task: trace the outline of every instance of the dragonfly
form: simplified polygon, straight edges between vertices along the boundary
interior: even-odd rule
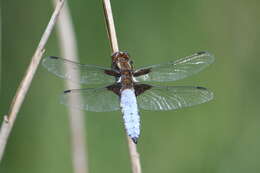
[[[45,57],[41,63],[48,71],[61,78],[87,85],[98,84],[103,87],[86,88],[82,89],[72,89],[64,91],[61,98],[61,103],[77,109],[81,109],[94,112],[104,112],[121,110],[125,129],[128,135],[136,145],[140,134],[140,128],[141,124],[139,110],[162,111],[173,110],[204,103],[213,99],[213,92],[203,87],[197,86],[163,86],[151,84],[153,82],[168,82],[182,79],[197,73],[201,71],[214,62],[214,55],[204,51],[170,62],[134,69],[132,60],[127,52],[123,51],[112,53],[112,61],[111,68],[107,68],[93,65],[82,64],[54,56]],[[77,105],[68,101],[80,95],[83,99],[83,102]],[[73,71],[80,71],[79,79],[75,78]],[[65,65],[70,68],[70,72],[66,71],[64,67]]]

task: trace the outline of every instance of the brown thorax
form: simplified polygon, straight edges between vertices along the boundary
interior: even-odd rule
[[[127,52],[123,52],[119,51],[120,52],[115,52],[112,56],[112,68],[118,71],[119,71],[120,75],[121,75],[121,79],[122,89],[125,88],[132,88],[133,86],[133,68],[132,61],[131,61],[128,53]]]
[[[112,54],[112,67],[119,71],[130,70],[132,71],[133,70],[132,61],[131,61],[128,53],[127,52],[123,52],[119,51],[120,52],[116,52]]]

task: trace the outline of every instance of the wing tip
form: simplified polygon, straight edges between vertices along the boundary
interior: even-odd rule
[[[202,90],[207,90],[207,88],[199,86],[198,86],[195,88]]]
[[[206,54],[208,53],[205,51],[200,51],[195,54],[199,55]]]
[[[208,100],[206,101],[209,101],[213,99],[214,97],[214,93],[208,89],[204,87],[198,86],[196,88],[202,91],[205,91],[204,94],[208,95]]]
[[[62,93],[66,94],[71,92],[71,90],[66,90]]]
[[[48,58],[53,59],[59,59],[59,57],[53,56],[48,56]]]
[[[42,63],[43,66],[48,69],[49,67],[48,66],[50,65],[51,61],[49,60],[55,60],[59,59],[59,57],[53,56],[47,56],[43,58]]]
[[[209,62],[210,64],[214,62],[215,60],[215,56],[207,51],[200,51],[195,54],[197,55],[204,55],[208,57],[210,57],[211,61]]]

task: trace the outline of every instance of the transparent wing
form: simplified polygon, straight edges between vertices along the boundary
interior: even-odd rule
[[[170,87],[158,86],[152,86],[151,88],[145,91],[137,97],[138,103],[139,108],[145,110],[173,110],[191,106],[203,103],[213,99],[213,93],[207,89],[202,87],[184,86],[174,86]]]
[[[42,62],[42,65],[49,71],[61,78],[68,79],[72,81],[77,82],[75,74],[73,71],[79,71],[80,73],[80,83],[85,84],[98,84],[111,83],[115,82],[115,77],[107,74],[108,73],[115,73],[110,69],[92,65],[87,65],[81,64],[61,58],[57,57],[49,56],[51,57],[45,57]],[[65,67],[66,65],[69,70],[70,71],[66,71],[64,67]]]
[[[98,88],[80,89],[76,89],[64,91],[64,92],[61,97],[61,103],[77,109],[81,109],[94,112],[100,112],[113,111],[120,110],[119,97],[114,92],[110,90],[106,87],[102,88]],[[82,98],[82,102],[75,104],[74,100],[78,97],[78,96]]]
[[[214,56],[207,52],[199,52],[195,54],[178,60],[173,62],[167,62],[169,63],[155,65],[142,68],[135,71],[135,74],[139,74],[134,78],[139,82],[144,81],[153,81],[158,82],[171,81],[175,81],[192,75],[201,71],[205,68],[210,64],[214,62]],[[143,72],[147,73],[148,74],[141,75]]]

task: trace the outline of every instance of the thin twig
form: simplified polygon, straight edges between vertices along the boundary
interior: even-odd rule
[[[80,110],[69,108],[69,115],[71,135],[71,144],[74,173],[87,173],[88,171],[86,141],[84,113]],[[77,45],[71,17],[69,10],[68,4],[66,2],[58,20],[57,27],[59,42],[62,56],[70,60],[74,61],[78,61],[77,49]],[[66,87],[71,89],[72,88],[80,88],[80,72],[65,65],[65,70],[74,77],[75,83],[73,83],[66,79]],[[68,101],[72,104],[81,105],[82,99],[79,95],[76,97],[71,97]],[[55,2],[58,0],[52,0]]]
[[[50,20],[42,36],[38,46],[32,58],[31,62],[19,87],[12,101],[8,115],[4,117],[4,121],[2,123],[0,133],[0,162],[2,159],[3,155],[7,141],[15,121],[18,113],[26,95],[31,84],[33,78],[37,69],[43,54],[45,45],[48,39],[57,20],[57,18],[64,3],[64,0],[59,0],[54,11]]]
[[[129,151],[131,162],[132,168],[132,172],[135,173],[140,173],[142,172],[141,169],[140,157],[138,152],[137,149],[136,144],[134,144],[131,138],[127,135],[127,138]]]
[[[110,43],[111,48],[113,53],[119,51],[119,49],[116,33],[113,17],[112,10],[110,2],[110,0],[103,0],[103,6],[106,23],[106,26],[107,30]]]
[[[103,0],[103,5],[105,17],[107,30],[110,43],[112,51],[112,53],[119,51],[118,43],[117,40],[115,27],[113,17],[112,10],[110,2],[110,0]],[[141,173],[141,166],[139,154],[136,147],[136,144],[133,143],[131,138],[126,134],[127,136],[127,140],[129,149],[129,153],[131,161],[132,171],[134,173]]]

